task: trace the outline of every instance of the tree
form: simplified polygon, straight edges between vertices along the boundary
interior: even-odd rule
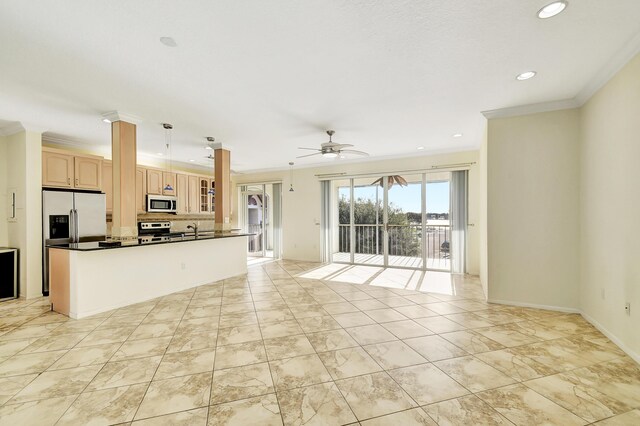
[[[369,198],[357,198],[354,203],[354,224],[359,225],[380,225],[376,226],[362,226],[356,227],[355,244],[356,253],[375,254],[381,254],[383,245],[383,206],[380,200],[375,201]],[[405,213],[402,209],[391,203],[388,207],[389,253],[393,255],[408,256],[420,256],[420,241],[421,235],[419,227],[409,225],[421,224],[421,214],[412,212]],[[341,196],[338,204],[339,214],[339,224],[344,225],[350,224],[350,202],[346,197]],[[341,235],[339,251],[348,253],[348,234]],[[340,232],[349,232],[347,227],[341,227]],[[376,223],[376,214],[378,219]]]

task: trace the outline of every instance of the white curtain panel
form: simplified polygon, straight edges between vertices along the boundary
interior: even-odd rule
[[[464,170],[462,171],[456,171],[452,172],[451,181],[451,225],[452,229],[451,238],[451,247],[452,273],[466,273],[466,241],[468,208],[467,189],[468,177],[468,171]]]

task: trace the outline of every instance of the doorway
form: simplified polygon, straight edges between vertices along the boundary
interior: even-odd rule
[[[248,256],[257,257],[264,257],[277,259],[281,257],[281,183],[270,183],[266,184],[240,185],[241,220],[243,231],[249,234],[247,249]]]
[[[327,181],[331,213],[327,245],[331,250],[326,256],[331,262],[364,265],[445,271],[452,271],[452,249],[451,242],[452,222],[451,201],[452,197],[451,172],[434,172],[436,173],[388,174],[377,177],[343,179]]]

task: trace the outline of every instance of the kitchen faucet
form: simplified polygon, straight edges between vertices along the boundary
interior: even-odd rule
[[[188,225],[187,228],[188,229],[193,229],[195,234],[195,238],[198,238],[198,224],[194,222],[192,225]]]

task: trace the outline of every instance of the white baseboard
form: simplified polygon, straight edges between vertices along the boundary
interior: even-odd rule
[[[585,320],[586,320],[599,330],[603,334],[619,347],[623,351],[638,363],[640,364],[640,354],[633,351],[627,346],[616,336],[599,323],[594,319],[582,311],[581,314]]]
[[[550,305],[546,305],[527,303],[519,302],[504,300],[491,299],[487,299],[488,303],[493,303],[500,304],[517,306],[531,308],[547,310],[562,312],[567,313],[581,313],[579,309]]]
[[[488,302],[492,303],[517,306],[555,311],[569,313],[576,313],[581,315],[584,319],[590,323],[604,335],[620,348],[624,352],[638,363],[640,364],[640,355],[632,350],[627,346],[614,334],[608,330],[587,314],[580,310],[580,309],[556,306],[544,305],[519,302],[491,299],[487,299]]]

